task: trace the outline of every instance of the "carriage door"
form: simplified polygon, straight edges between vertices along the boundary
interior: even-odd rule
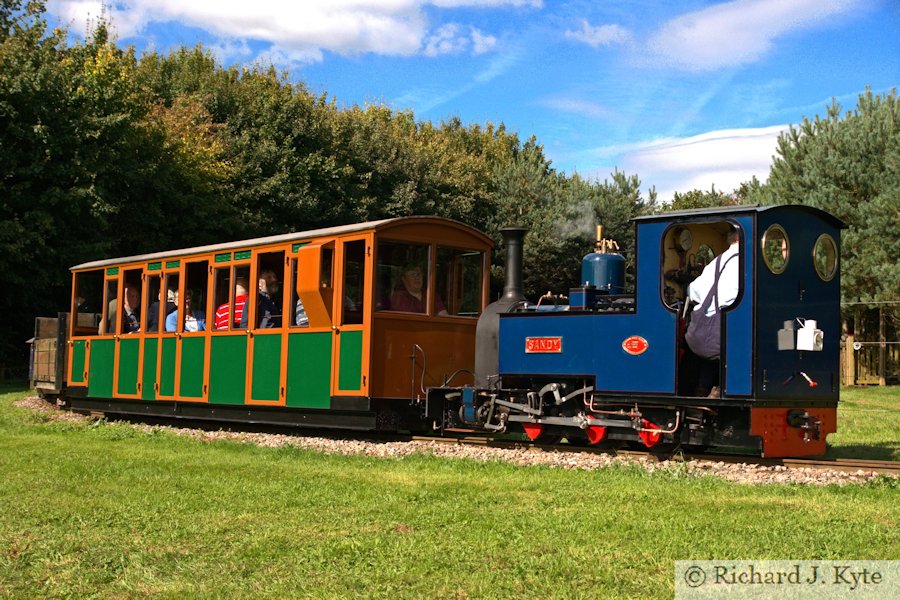
[[[194,262],[186,262],[184,269],[184,278],[177,304],[177,310],[167,317],[166,330],[174,329],[176,333],[177,394],[180,400],[206,401],[208,388],[206,384],[207,376],[208,337],[206,333],[206,318],[210,310],[208,291],[210,279],[208,261],[203,260]]]
[[[337,258],[339,280],[335,290],[332,367],[332,396],[368,396],[369,331],[367,327],[370,310],[368,304],[372,295],[369,289],[369,283],[372,279],[371,240],[368,236],[357,239],[342,240],[337,249]]]
[[[88,395],[92,397],[112,398],[115,390],[115,363],[117,328],[117,314],[120,304],[120,267],[110,267],[105,270],[104,285],[104,294],[102,302],[102,314],[97,337],[89,341],[88,350],[89,354],[88,367]]]
[[[135,329],[140,329],[140,316],[144,309],[141,305],[142,289],[142,269],[129,269],[124,271],[119,292],[120,300],[116,325],[110,324],[110,328],[115,327],[115,393],[116,397],[139,398],[141,389],[139,374],[141,347],[141,337]]]
[[[246,387],[248,402],[275,405],[284,405],[285,391],[283,380],[284,367],[282,359],[286,323],[290,322],[291,311],[285,311],[284,293],[286,276],[290,282],[284,250],[257,252],[256,257],[251,296],[256,299],[251,305],[249,320],[248,345],[250,370]]]
[[[293,319],[289,325],[288,332],[286,379],[286,405],[290,407],[326,409],[331,407],[333,341],[336,322],[334,317],[335,257],[335,242],[332,238],[314,242],[295,245],[296,259],[292,261],[291,308],[290,315]]]
[[[159,304],[155,307],[157,320],[155,325],[148,325],[148,329],[154,329],[147,332],[156,339],[157,351],[155,393],[157,400],[174,400],[176,396],[176,376],[177,354],[176,334],[174,326],[176,322],[174,317],[170,321],[169,316],[175,313],[180,291],[181,276],[180,271],[181,264],[180,260],[173,260],[164,262],[161,290],[158,300]],[[153,343],[149,343],[146,351],[151,351]],[[145,361],[149,360],[149,356],[145,355]]]

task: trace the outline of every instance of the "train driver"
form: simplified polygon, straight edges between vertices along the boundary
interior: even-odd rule
[[[733,304],[738,295],[740,287],[739,272],[739,231],[732,225],[726,236],[726,240],[729,245],[719,258],[710,262],[696,279],[688,285],[688,294],[692,302],[696,304],[692,314],[692,325],[701,321],[705,317],[713,318],[717,312],[716,303],[720,314],[722,309]],[[710,358],[702,358],[708,354],[706,348],[696,346],[701,342],[692,342],[689,324],[688,344],[700,360],[700,365],[696,395],[714,398],[720,397],[719,380],[719,353]],[[714,327],[717,348],[721,348],[721,327]]]

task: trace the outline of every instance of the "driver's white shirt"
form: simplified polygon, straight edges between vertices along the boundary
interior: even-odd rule
[[[718,285],[718,304],[720,308],[731,305],[737,297],[740,288],[739,275],[739,257],[726,262],[731,256],[739,255],[739,243],[735,241],[721,256],[719,267],[722,271]],[[716,259],[708,264],[697,278],[689,284],[688,292],[690,299],[697,304],[693,310],[698,310],[710,291],[715,280]],[[715,303],[711,303],[707,312],[708,317],[716,313]]]

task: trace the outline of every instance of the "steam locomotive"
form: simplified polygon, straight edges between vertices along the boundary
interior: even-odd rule
[[[835,431],[839,384],[839,234],[844,225],[828,213],[802,205],[685,211],[635,218],[634,290],[625,289],[625,260],[599,232],[596,249],[583,258],[581,282],[567,294],[569,301],[528,302],[521,293],[523,228],[505,228],[506,283],[500,300],[488,303],[491,240],[479,231],[455,221],[433,217],[406,217],[86,263],[72,267],[71,306],[55,319],[38,319],[32,362],[33,383],[41,393],[72,409],[121,414],[365,430],[461,430],[489,433],[518,432],[543,443],[637,445],[652,449],[723,447],[749,448],[770,457],[823,454],[827,434]],[[721,358],[717,365],[720,394],[713,398],[697,392],[698,359],[684,342],[688,284],[724,249],[727,230],[739,232],[738,296],[721,314]]]

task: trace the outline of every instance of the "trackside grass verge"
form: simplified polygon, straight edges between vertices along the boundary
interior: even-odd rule
[[[841,458],[856,458],[900,461],[900,386],[887,386],[885,387],[842,387],[841,392],[841,400],[838,413],[838,431],[828,437],[829,449],[826,456]]]
[[[227,441],[206,443],[160,431],[148,434],[122,423],[54,420],[11,404],[26,393],[13,390],[0,396],[0,597],[132,597],[487,598],[667,598],[674,594],[673,561],[679,559],[900,559],[898,483],[884,478],[863,486],[743,486],[708,477],[684,477],[676,471],[649,473],[638,467],[615,467],[589,472],[443,459],[422,455],[393,459],[330,455],[290,447],[262,448]]]

